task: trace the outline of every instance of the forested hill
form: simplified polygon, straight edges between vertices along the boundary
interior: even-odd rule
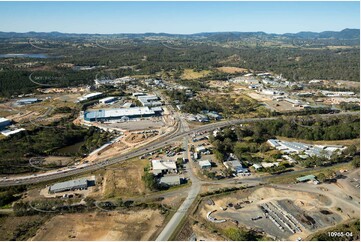
[[[206,38],[212,40],[216,40],[220,41],[224,39],[235,38],[257,38],[268,39],[281,38],[314,39],[327,39],[350,40],[355,40],[360,39],[360,29],[345,29],[340,31],[309,32],[290,33],[280,34],[276,34],[261,32],[210,32],[190,34],[179,34],[157,33],[146,33],[134,34],[128,33],[106,34],[79,34],[71,33],[49,32],[28,32],[24,33],[10,32],[0,32],[0,38],[28,37],[29,38],[42,37],[40,38],[51,37],[88,37],[115,36],[132,38],[153,37],[163,37],[186,38],[200,38],[198,37]]]

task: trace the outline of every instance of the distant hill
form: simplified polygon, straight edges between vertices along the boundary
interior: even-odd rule
[[[270,39],[284,37],[282,38],[299,39],[328,39],[351,40],[355,40],[360,39],[360,29],[345,29],[341,31],[308,32],[290,33],[280,34],[276,34],[261,32],[210,32],[206,33],[184,34],[153,33],[148,33],[132,34],[128,33],[110,34],[79,34],[71,33],[49,32],[29,32],[25,33],[7,32],[0,32],[0,38],[19,38],[23,37],[28,38],[44,38],[51,37],[49,38],[84,37],[96,37],[119,36],[131,38],[152,37],[163,37],[186,38],[206,38],[206,39],[218,41],[245,38],[251,38]]]
[[[358,29],[345,29],[341,31],[326,31],[318,33],[316,32],[300,32],[295,34],[287,33],[282,36],[284,36],[296,38],[313,39],[341,39],[348,40],[359,39],[360,37],[360,30]]]

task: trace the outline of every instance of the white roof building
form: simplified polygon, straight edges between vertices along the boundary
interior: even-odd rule
[[[1,117],[0,120],[0,129],[4,128],[10,125],[11,123],[12,122],[8,119],[4,118]]]
[[[17,133],[24,131],[26,130],[23,128],[19,128],[21,129],[9,130],[5,130],[1,131],[1,134],[5,136],[10,136]]]
[[[273,166],[277,166],[280,164],[277,162],[270,163],[264,162],[261,163],[262,167],[266,168],[275,167]]]
[[[155,174],[160,174],[164,172],[177,172],[177,168],[176,163],[175,161],[166,161],[156,160],[152,160],[152,166],[154,175]]]
[[[172,186],[176,185],[180,185],[180,176],[178,175],[173,175],[169,176],[165,176],[160,179],[159,183],[162,185]]]
[[[92,93],[81,96],[83,97],[78,98],[79,102],[80,101],[90,100],[93,99],[102,95],[102,93],[100,92],[94,92],[96,93]]]
[[[196,152],[202,152],[206,151],[206,148],[203,146],[199,146],[197,147],[196,148]]]
[[[84,115],[84,119],[88,121],[102,120],[107,119],[119,119],[123,117],[133,118],[134,117],[145,117],[155,115],[155,112],[147,107],[134,107],[130,108],[109,109],[101,109],[101,110],[85,112]]]
[[[202,160],[198,162],[198,163],[200,167],[200,168],[204,169],[211,168],[211,164],[209,160]]]
[[[103,103],[103,104],[115,101],[117,99],[114,97],[107,97],[102,99],[101,100],[100,98],[99,103]]]

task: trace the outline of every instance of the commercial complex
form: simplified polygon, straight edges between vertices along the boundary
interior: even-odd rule
[[[84,120],[89,121],[106,121],[119,119],[123,119],[140,118],[154,116],[156,113],[148,107],[133,107],[131,108],[107,109],[101,109],[94,111],[88,111],[84,112]]]
[[[269,145],[284,153],[288,154],[291,153],[295,153],[300,155],[304,154],[308,156],[323,156],[327,158],[330,158],[333,153],[344,149],[347,147],[339,146],[333,146],[311,145],[298,142],[293,142],[283,141],[275,139],[271,139],[267,141]]]

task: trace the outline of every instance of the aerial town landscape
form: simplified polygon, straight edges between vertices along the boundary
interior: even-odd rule
[[[101,34],[42,31],[0,31],[0,240],[67,241],[156,241],[312,241],[317,240],[360,241],[360,29],[355,27],[336,31],[321,31],[272,34],[271,31],[205,32],[190,34],[145,33]],[[10,7],[0,1],[0,7]]]

